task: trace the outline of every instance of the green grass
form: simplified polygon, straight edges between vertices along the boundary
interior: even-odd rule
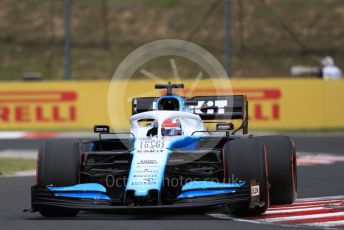
[[[109,0],[103,1],[84,0],[72,2],[72,71],[74,79],[110,79],[117,66],[130,52],[144,44],[156,40],[170,38],[189,40],[205,48],[223,63],[224,59],[224,17],[223,0]],[[232,1],[232,35],[233,77],[275,76],[288,76],[292,65],[304,65],[319,66],[319,59],[327,54],[333,56],[339,66],[344,69],[344,52],[342,48],[344,40],[342,23],[344,19],[344,0],[279,0],[267,1],[268,8],[262,4],[260,0],[249,0],[247,1]],[[63,79],[63,43],[64,39],[63,14],[63,1],[25,0],[2,0],[0,6],[0,80],[19,80],[24,72],[41,72],[45,80]],[[169,75],[171,68],[158,59],[149,70],[162,76]],[[281,18],[310,52],[303,54],[300,46],[281,25]],[[192,75],[190,65],[177,63],[181,73],[185,75]],[[240,10],[238,2],[242,2],[242,25],[243,33],[240,37]],[[104,20],[104,2],[106,2],[108,21]],[[269,8],[275,13],[270,13]]]
[[[5,158],[0,158],[0,175],[8,174],[13,173],[19,171],[34,170],[36,165],[36,161],[32,159],[23,159]]]

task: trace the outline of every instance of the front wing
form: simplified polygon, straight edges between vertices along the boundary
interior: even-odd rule
[[[87,198],[78,198],[74,197],[58,196],[46,186],[36,185],[31,187],[31,212],[39,211],[40,207],[58,207],[92,211],[113,211],[120,212],[131,211],[135,212],[142,211],[149,209],[153,211],[193,210],[203,210],[240,202],[250,203],[251,207],[260,205],[256,197],[252,196],[251,187],[249,184],[245,184],[234,192],[230,193],[226,193],[193,197],[187,197],[176,199],[173,203],[164,205],[136,206],[131,206],[123,205],[120,200],[108,199],[104,199],[95,196],[93,199]]]

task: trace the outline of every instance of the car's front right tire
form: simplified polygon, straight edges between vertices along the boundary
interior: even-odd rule
[[[71,141],[59,140],[55,140],[53,141],[48,141],[41,146],[38,153],[37,166],[37,174],[36,176],[37,184],[46,186],[50,185],[55,186],[69,186],[74,185],[79,183],[80,157],[79,148],[77,143]],[[77,215],[79,211],[77,209],[73,209],[57,207],[44,206],[40,206],[39,211],[42,216],[49,217],[73,217]]]

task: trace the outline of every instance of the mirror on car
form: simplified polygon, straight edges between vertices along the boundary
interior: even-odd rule
[[[109,133],[110,131],[110,127],[107,125],[95,125],[94,128],[94,133]]]
[[[232,123],[217,123],[216,126],[216,130],[219,131],[225,131],[234,130],[234,124]]]

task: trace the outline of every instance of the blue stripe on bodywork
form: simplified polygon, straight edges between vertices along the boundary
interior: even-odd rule
[[[221,183],[210,181],[193,181],[186,184],[182,187],[182,193],[177,197],[178,199],[185,198],[197,197],[206,196],[216,195],[228,193],[234,193],[238,190],[237,189],[245,185],[245,182],[235,183]]]
[[[186,184],[182,187],[182,191],[192,190],[203,189],[223,189],[234,188],[238,188],[242,187],[245,183],[246,182],[234,183],[220,183],[212,181],[192,181]]]
[[[217,195],[221,194],[230,193],[235,193],[237,189],[221,189],[219,190],[193,190],[184,192],[177,197],[177,199],[185,198],[189,198],[205,196]]]
[[[53,192],[55,196],[74,198],[96,199],[109,200],[111,199],[105,194],[106,192],[106,188],[100,184],[94,183],[86,183],[84,184],[79,184],[72,186],[63,186],[61,187],[47,186],[48,189]]]
[[[174,140],[170,142],[167,148],[173,150],[173,149],[184,150],[188,150],[192,151],[193,150],[197,150],[198,148],[200,138],[195,136],[181,136],[181,137]]]
[[[106,188],[100,184],[94,183],[86,183],[82,184],[79,184],[71,186],[64,186],[60,187],[48,186],[47,188],[53,192],[84,192],[88,191],[91,192],[95,192],[106,193]]]
[[[57,196],[62,197],[77,198],[86,199],[107,200],[111,200],[108,196],[102,193],[96,192],[60,192],[54,192],[54,195]]]

